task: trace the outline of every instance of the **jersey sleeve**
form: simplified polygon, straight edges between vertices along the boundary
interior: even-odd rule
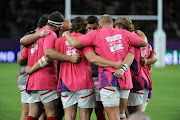
[[[57,38],[57,37],[55,33],[51,31],[49,35],[44,38],[43,49],[43,50],[50,49],[55,49],[55,42]]]
[[[129,46],[128,51],[129,52],[133,53],[135,56],[135,48],[133,46]]]
[[[94,39],[94,35],[95,37],[94,32],[95,31],[92,31],[88,33],[79,38],[84,47],[89,46],[91,45]]]
[[[128,32],[128,39],[129,41],[128,42],[130,46],[139,47],[140,47],[141,41],[142,43],[142,38],[137,34],[133,32]]]
[[[24,47],[24,48],[21,52],[22,57],[23,57],[27,59],[28,57],[28,48]]]
[[[152,48],[152,47],[149,43],[149,47],[150,53],[154,53],[156,56],[156,54]]]
[[[85,47],[83,50],[84,55],[85,54],[91,51],[94,51],[94,47],[90,46],[89,47]]]
[[[60,42],[59,42],[61,38],[58,38],[55,42],[55,49],[58,51],[60,51]]]

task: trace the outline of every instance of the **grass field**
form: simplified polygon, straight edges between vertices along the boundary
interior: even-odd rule
[[[167,66],[164,68],[153,68],[152,78],[153,82],[153,90],[152,99],[150,100],[146,110],[146,114],[150,116],[152,120],[180,120],[180,66],[175,66],[171,65],[173,66]],[[20,92],[17,86],[17,82],[16,73],[19,69],[20,67],[15,63],[0,63],[0,96],[1,94],[0,101],[0,120],[19,120],[20,118],[21,111]],[[93,113],[91,117],[92,120],[96,120],[94,113]]]

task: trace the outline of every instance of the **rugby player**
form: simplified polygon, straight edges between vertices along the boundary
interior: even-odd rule
[[[56,91],[57,85],[57,69],[56,62],[52,62],[45,68],[33,73],[34,74],[29,75],[26,85],[27,85],[27,91],[30,92],[29,97],[30,104],[29,107],[29,114],[27,118],[27,120],[33,120],[37,119],[39,110],[39,103],[42,102],[44,106],[46,112],[47,118],[47,120],[56,120],[57,118],[57,99],[59,96],[58,92]],[[45,29],[50,31],[49,35],[45,37],[39,38],[37,42],[25,49],[29,50],[27,55],[24,51],[23,53],[24,49],[21,54],[24,58],[28,58],[28,64],[29,66],[33,66],[39,59],[45,55],[50,51],[54,49],[55,41],[57,38],[55,32],[60,30],[59,29],[63,26],[64,18],[64,17],[61,13],[57,12],[53,12],[48,16],[48,20],[47,25],[43,28],[36,32],[40,32]]]
[[[22,57],[20,53],[20,55],[18,57],[17,61],[20,65],[21,66],[18,77],[18,85],[21,91],[21,97],[22,107],[22,111],[20,120],[26,120],[26,119],[28,115],[29,109],[28,94],[27,92],[26,94],[26,87],[27,75],[25,69],[25,68],[27,65],[27,59],[22,62],[20,62]],[[29,34],[36,33],[34,32],[46,25],[48,18],[47,20],[48,14],[46,14],[42,16],[39,20],[37,24],[37,28],[33,31],[31,31],[27,33],[26,34],[24,37]],[[48,31],[42,31],[39,36],[43,37],[47,35],[48,33]],[[21,44],[20,51],[22,51],[24,47]],[[41,117],[42,119],[42,116]]]
[[[147,61],[148,61],[148,65],[154,64],[157,60],[154,53],[153,52],[151,58],[149,58],[149,60],[145,61],[147,60],[143,57],[146,55],[149,57],[150,53],[149,49],[149,43],[147,46],[139,48],[135,48],[135,58],[131,66],[131,72],[133,84],[133,88],[131,90],[128,100],[128,112],[131,114],[135,112],[142,112],[142,107],[143,103],[147,100],[149,91],[150,90],[152,89],[152,83],[148,75],[147,77],[147,73],[148,72],[144,73],[143,66],[145,66]],[[121,29],[125,29],[131,32],[135,32],[134,26],[131,20],[132,19],[130,19],[126,17],[120,17],[115,21],[114,26],[115,24],[115,28]],[[127,105],[127,101],[126,99],[126,103]],[[140,59],[143,58],[142,60]],[[123,101],[125,101],[124,99]],[[148,70],[149,72],[149,69]],[[124,109],[125,111],[125,108]]]

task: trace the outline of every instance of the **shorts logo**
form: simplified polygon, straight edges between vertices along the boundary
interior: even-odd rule
[[[111,52],[115,52],[125,48],[123,46],[123,45],[121,41],[122,37],[122,35],[118,34],[116,35],[115,35],[111,37],[107,37],[105,38],[107,42],[109,42]]]

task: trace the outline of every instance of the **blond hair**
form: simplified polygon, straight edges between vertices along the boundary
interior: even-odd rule
[[[114,26],[118,26],[119,28],[123,27],[122,28],[127,30],[131,32],[135,31],[134,25],[133,24],[130,18],[126,17],[119,17],[116,21],[115,19]]]

